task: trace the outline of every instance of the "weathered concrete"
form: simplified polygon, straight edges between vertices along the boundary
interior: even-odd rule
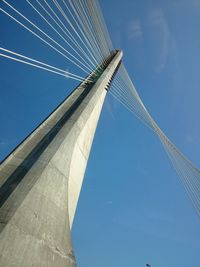
[[[94,134],[106,93],[109,82],[113,75],[122,57],[122,53],[118,51],[108,65],[96,82],[88,82],[92,75],[84,82],[23,142],[18,146],[0,166],[0,256],[0,266],[9,267],[35,267],[39,266],[58,267],[71,267],[76,265],[71,243],[70,232],[86,166]]]

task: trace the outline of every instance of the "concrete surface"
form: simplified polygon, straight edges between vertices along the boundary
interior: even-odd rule
[[[108,84],[122,57],[122,53],[120,50],[114,57],[96,82],[88,87],[87,80],[80,85],[44,122],[18,146],[0,166],[0,266],[7,267],[47,267],[72,267],[76,266],[70,234],[72,224],[90,151],[96,127],[104,100]]]

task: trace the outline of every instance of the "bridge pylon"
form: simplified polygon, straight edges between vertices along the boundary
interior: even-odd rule
[[[122,51],[113,51],[110,56],[77,87],[18,147],[4,160],[0,166],[0,266],[9,267],[74,267],[76,264],[72,246],[70,233],[86,167],[97,124],[108,88],[113,77],[121,61],[122,55]]]

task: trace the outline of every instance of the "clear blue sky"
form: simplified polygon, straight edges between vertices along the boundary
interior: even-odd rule
[[[156,267],[184,267],[199,266],[200,258],[200,219],[196,214],[187,196],[160,143],[152,132],[108,95],[103,110],[95,138],[81,194],[72,232],[74,247],[79,267],[143,267],[147,262]],[[173,0],[163,1],[155,0],[149,1],[143,0],[127,1],[101,0],[100,3],[115,47],[124,49],[124,62],[139,93],[151,114],[170,139],[199,167],[200,135],[200,125],[199,120],[200,108],[199,104],[200,94],[199,88],[200,82],[200,2],[196,0]],[[0,58],[1,73],[0,78],[0,159],[4,158],[65,96],[75,86],[74,82]],[[0,13],[0,45],[63,68],[73,71],[73,67],[65,61],[6,18]],[[28,14],[24,2],[20,1],[17,5]]]

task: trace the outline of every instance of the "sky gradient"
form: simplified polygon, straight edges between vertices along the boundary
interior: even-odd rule
[[[149,263],[156,267],[183,267],[198,266],[200,259],[200,220],[192,206],[188,197],[164,150],[154,134],[109,95],[106,99],[97,130],[74,222],[72,235],[78,267],[117,267],[144,266]],[[159,126],[178,148],[199,167],[200,133],[199,115],[200,51],[200,2],[196,0],[163,1],[155,0],[150,1],[138,0],[111,1],[101,0],[100,4],[115,48],[122,48],[124,55],[124,63],[144,103]],[[0,78],[0,118],[1,122],[0,141],[0,159],[4,158],[30,131],[34,129],[69,92],[77,83],[25,66],[0,58],[1,73]],[[57,56],[19,27],[0,14],[0,22],[1,46],[23,53],[68,70],[73,71],[73,67]],[[20,1],[17,6],[29,13],[24,3]]]

